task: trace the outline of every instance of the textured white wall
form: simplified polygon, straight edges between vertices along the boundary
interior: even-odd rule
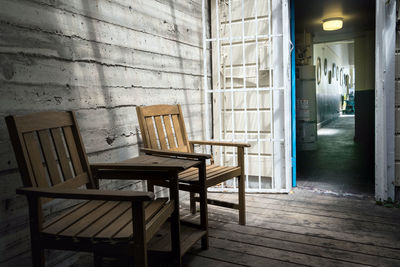
[[[29,236],[26,203],[24,198],[15,194],[15,188],[22,185],[3,117],[12,114],[22,114],[46,110],[75,110],[90,162],[119,161],[138,154],[139,138],[135,106],[141,105],[182,103],[189,136],[196,139],[202,136],[203,95],[201,91],[202,85],[202,41],[201,0],[188,1],[184,0],[161,1],[157,0],[31,0],[0,0],[0,175],[0,266],[25,264],[29,259]],[[107,186],[116,187],[124,185],[115,183]]]

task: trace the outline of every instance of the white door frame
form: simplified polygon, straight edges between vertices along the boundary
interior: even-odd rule
[[[395,139],[394,135],[395,131],[395,49],[396,27],[396,0],[376,0],[376,30],[375,79],[375,196],[376,200],[385,200],[389,198],[394,199],[395,189],[394,181],[395,179]]]

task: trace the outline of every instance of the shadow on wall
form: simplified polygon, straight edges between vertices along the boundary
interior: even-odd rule
[[[201,40],[201,19],[197,19],[200,1],[141,1],[142,5],[130,5],[130,1],[110,1],[102,0],[46,1],[42,0],[24,1],[1,0],[0,15],[0,117],[49,110],[72,110],[76,111],[85,147],[92,162],[118,161],[138,154],[138,126],[135,107],[141,104],[158,104],[162,101],[183,103],[190,133],[198,133],[203,125],[191,117],[199,118],[203,109],[200,94],[201,81],[199,66],[201,51],[194,40]],[[25,199],[15,195],[15,189],[22,185],[4,120],[0,119],[0,245],[0,265],[29,265],[29,241]],[[124,186],[116,182],[114,186]]]
[[[181,79],[184,93],[185,103],[174,103],[177,104],[181,104],[184,110],[184,114],[188,132],[191,136],[193,131],[194,131],[193,116],[194,115],[191,110],[191,104],[201,104],[199,103],[192,103],[193,99],[190,99],[188,91],[191,90],[186,86],[185,76],[182,74]],[[175,34],[176,42],[175,42],[178,53],[179,63],[179,68],[182,72],[184,71],[183,56],[181,48],[182,43],[188,40],[181,40],[179,32],[180,30],[185,30],[182,25],[181,29],[178,26],[176,16],[176,12],[177,10],[174,1],[169,1],[169,4],[172,17],[173,25],[174,28],[172,30]],[[201,27],[197,32],[199,38],[201,41],[202,37],[200,34],[203,31]],[[201,111],[203,115],[205,113],[204,109],[204,105],[202,105]],[[201,128],[203,129],[205,128],[204,121],[202,120]],[[199,50],[199,58],[202,58],[201,50]],[[206,102],[202,94],[202,101]],[[199,85],[199,90],[201,90],[201,85]],[[190,31],[189,27],[186,31]]]

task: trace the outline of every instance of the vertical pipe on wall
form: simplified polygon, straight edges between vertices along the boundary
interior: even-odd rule
[[[274,121],[274,115],[273,117],[274,109],[274,100],[273,98],[275,90],[275,86],[274,81],[272,78],[273,73],[272,70],[272,40],[273,36],[272,31],[272,0],[268,0],[267,4],[268,14],[268,40],[267,44],[268,58],[269,89],[272,89],[269,91],[270,97],[270,129],[271,151],[271,158],[270,156],[271,162],[271,187],[276,188],[275,173],[275,166],[274,162],[275,154]]]
[[[246,67],[246,58],[245,39],[245,26],[244,28],[245,21],[244,19],[245,15],[244,10],[245,12],[245,8],[244,1],[246,0],[242,0],[242,62],[243,74],[242,72],[243,78],[243,89],[247,88],[246,80],[247,76]],[[247,99],[247,91],[245,91],[244,94],[244,112],[245,134],[245,141],[247,144],[248,140],[248,126]],[[249,158],[248,153],[248,149],[246,149],[245,152],[245,162],[246,188],[250,187],[249,186],[248,168]]]
[[[216,26],[216,31],[217,53],[217,65],[218,84],[217,89],[219,90],[220,94],[218,98],[219,104],[219,108],[221,112],[217,112],[219,113],[219,124],[220,138],[222,134],[222,120],[226,113],[225,104],[223,105],[223,97],[225,93],[221,91],[221,64],[220,57],[221,53],[220,48],[221,47],[220,42],[220,30],[219,7],[219,0],[215,0]],[[220,148],[220,165],[223,166],[225,165],[224,162],[225,157],[223,155],[224,153],[226,157],[226,151],[224,147]],[[225,68],[223,68],[224,80],[224,84],[223,88],[226,89],[225,72]],[[224,136],[224,140],[226,137],[226,127],[224,127]],[[220,188],[224,189],[224,183],[222,183]],[[223,110],[221,106],[224,106]]]
[[[209,106],[208,105],[208,92],[207,63],[208,63],[206,55],[207,51],[206,32],[206,14],[205,16],[206,9],[205,0],[202,0],[202,15],[203,35],[203,65],[204,95],[205,116],[205,139],[208,140],[210,139],[209,126],[209,117],[208,110]]]
[[[222,99],[224,94],[222,93],[221,88],[221,72],[220,51],[220,38],[219,33],[220,29],[219,14],[219,4],[218,0],[215,0],[215,9],[216,23],[215,28],[216,26],[216,30],[217,62],[217,89],[219,93],[218,100],[218,113],[219,119],[218,117],[219,129],[219,140],[222,140],[222,117],[225,116],[225,112],[222,108]],[[223,160],[223,148],[219,148],[220,156],[220,165],[222,166],[224,165]]]
[[[255,49],[256,69],[255,74],[256,72],[256,88],[257,116],[257,134],[258,156],[258,187],[260,191],[261,189],[261,157],[261,153],[260,148],[261,150],[260,131],[260,115],[259,86],[259,77],[258,50],[258,17],[257,0],[255,0],[254,4],[255,18]]]
[[[231,137],[232,142],[235,142],[235,117],[234,98],[234,94],[233,87],[234,89],[233,83],[234,79],[233,78],[233,52],[232,41],[233,43],[232,36],[232,1],[230,0],[228,1],[229,25],[229,31],[230,59],[230,79],[231,99],[231,105],[232,133],[232,139]],[[232,147],[232,157],[233,165],[236,165],[236,159],[235,154],[236,152],[234,147]],[[236,178],[234,178],[233,181],[233,186],[235,190],[236,188]]]

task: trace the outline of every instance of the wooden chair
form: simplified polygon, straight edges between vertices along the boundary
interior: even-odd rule
[[[218,166],[214,164],[207,165],[205,177],[199,176],[198,170],[192,168],[179,174],[179,190],[190,191],[190,205],[192,213],[195,213],[195,201],[200,201],[200,212],[207,214],[207,207],[206,203],[230,208],[239,210],[239,224],[245,225],[246,221],[245,210],[245,187],[244,164],[244,148],[251,145],[244,143],[221,142],[213,141],[192,141],[188,139],[182,112],[180,105],[153,105],[155,106],[137,107],[136,109],[142,137],[145,149],[142,150],[149,154],[163,154],[181,157],[197,157],[204,160],[205,154],[194,153],[194,145],[237,146],[237,166]],[[238,204],[231,203],[219,200],[215,200],[207,199],[207,188],[211,187],[235,177],[238,177],[238,189],[239,199]],[[153,185],[161,185],[166,184],[161,181],[154,182],[148,180],[148,191],[152,190]],[[195,193],[199,194],[200,198],[195,197]]]
[[[96,179],[92,174],[78,128],[77,122],[73,112],[45,112],[21,116],[7,116],[6,121],[20,171],[23,180],[24,188],[17,189],[17,194],[23,194],[28,198],[33,266],[45,266],[44,249],[55,249],[93,252],[97,261],[102,258],[98,256],[126,256],[132,258],[135,266],[147,266],[147,243],[167,219],[171,217],[172,252],[177,265],[181,264],[179,247],[179,211],[177,202],[178,190],[178,181],[170,181],[170,200],[166,198],[154,199],[153,192],[112,191],[98,190]],[[45,221],[41,211],[43,204],[58,198],[63,199],[79,199],[84,201],[52,219]],[[129,166],[142,171],[152,171],[141,166]],[[107,164],[109,170],[112,164]],[[158,179],[162,179],[163,172]],[[102,263],[98,261],[96,265]]]

